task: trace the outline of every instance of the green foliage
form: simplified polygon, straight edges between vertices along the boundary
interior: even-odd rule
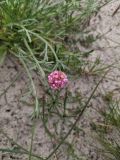
[[[105,110],[101,112],[100,112],[104,119],[104,123],[101,125],[105,128],[102,130],[97,130],[99,137],[98,139],[102,147],[102,155],[104,155],[104,158],[108,160],[119,160],[120,158],[120,105],[119,101],[115,101],[111,100],[108,104],[108,108]],[[98,128],[98,125],[96,125],[96,128]]]
[[[67,89],[63,99],[63,97],[60,96],[60,92],[54,91],[54,93],[53,94],[48,94],[47,96],[47,93],[40,99],[36,103],[36,105],[39,104],[41,109],[40,116],[42,123],[43,121],[43,126],[50,139],[57,140],[57,142],[56,144],[50,152],[48,156],[45,158],[41,158],[43,157],[36,154],[34,154],[32,149],[33,149],[35,130],[36,126],[39,121],[38,121],[34,117],[32,129],[31,142],[29,151],[15,141],[11,138],[2,130],[0,130],[0,133],[8,139],[9,141],[10,142],[15,145],[15,148],[0,148],[0,151],[4,153],[6,152],[9,153],[20,154],[24,154],[29,156],[29,160],[32,160],[33,157],[43,160],[49,160],[53,158],[54,155],[54,153],[55,155],[62,145],[66,145],[66,143],[67,139],[72,132],[73,131],[79,132],[80,128],[76,127],[77,124],[80,120],[82,116],[85,112],[88,107],[88,106],[100,84],[104,78],[106,74],[107,73],[105,73],[95,86],[89,97],[87,99],[81,107],[81,105],[77,106],[76,107],[77,114],[75,115],[75,119],[73,122],[72,116],[73,112],[71,112],[70,108],[66,107],[69,105],[68,100],[69,96],[68,98]],[[57,131],[56,129],[51,131],[49,128],[49,120],[53,118],[51,117],[55,118],[55,115],[57,115],[57,119],[62,122],[62,124],[60,128],[60,132],[55,132]],[[74,160],[82,160],[85,158],[83,157],[79,157],[75,152],[75,150],[72,145],[74,145],[70,142],[71,144],[69,145],[68,146],[68,156],[69,156]],[[67,128],[67,130],[64,134],[63,127],[63,126]],[[51,93],[53,91],[49,92]],[[54,123],[57,124],[57,122]],[[29,71],[28,74],[29,76]]]
[[[87,0],[84,2],[77,0],[59,0],[61,1],[53,0],[20,0],[3,0],[0,4],[0,13],[1,17],[0,22],[0,62],[3,62],[6,54],[12,54],[19,58],[20,61],[24,67],[26,71],[31,82],[32,90],[35,96],[36,96],[35,100],[35,104],[36,108],[35,113],[39,111],[38,103],[35,86],[33,81],[31,78],[31,70],[36,70],[40,76],[45,80],[45,74],[52,71],[56,69],[63,70],[63,69],[69,71],[69,73],[81,73],[81,67],[84,63],[81,52],[75,49],[74,39],[77,32],[82,33],[82,37],[84,38],[84,31],[85,31],[91,16],[96,10],[97,12],[98,4],[93,0]],[[94,40],[92,36],[88,36],[86,39],[89,43]]]
[[[6,47],[2,46],[0,48],[0,64],[3,64],[6,54]]]
[[[58,0],[60,1],[52,0],[4,0],[0,2],[0,62],[2,62],[7,54],[12,54],[19,58],[19,59],[26,71],[30,80],[35,100],[35,107],[33,116],[40,117],[43,122],[44,127],[49,136],[53,138],[55,136],[48,129],[46,124],[49,119],[56,113],[61,118],[63,122],[68,118],[75,116],[76,118],[74,123],[70,127],[67,133],[58,141],[58,145],[50,153],[47,158],[42,158],[32,152],[33,141],[34,135],[34,125],[32,131],[30,151],[27,150],[15,142],[13,143],[19,148],[12,148],[0,149],[1,152],[17,153],[24,154],[28,155],[30,160],[34,157],[38,159],[44,159],[46,160],[51,158],[65,142],[67,138],[71,133],[85,111],[95,92],[103,78],[100,81],[95,87],[89,98],[81,108],[77,108],[74,115],[70,114],[75,112],[69,111],[66,106],[67,100],[66,96],[64,100],[59,103],[59,98],[54,95],[50,96],[51,101],[47,104],[48,96],[45,100],[40,98],[41,101],[37,98],[36,86],[33,81],[31,74],[31,70],[37,70],[40,75],[45,79],[45,73],[57,69],[65,69],[70,72],[72,71],[76,72],[81,70],[81,67],[84,63],[83,57],[88,56],[91,51],[84,54],[75,48],[75,34],[82,33],[81,45],[87,47],[94,41],[94,37],[91,35],[86,36],[86,29],[89,23],[90,18],[94,12],[96,12],[98,8],[98,3],[94,0],[85,0],[84,3],[80,0]],[[81,158],[76,155],[74,149],[72,146],[67,149],[72,158],[76,160]],[[96,60],[95,64],[91,67],[91,71],[95,70],[99,62]],[[13,140],[3,133],[3,134],[8,140],[13,142]],[[5,92],[9,89],[9,85],[8,87]],[[61,109],[59,111],[59,105]],[[43,110],[43,113],[40,111]],[[41,106],[42,101],[43,103]]]
[[[80,51],[77,55],[75,50],[74,54],[71,54],[71,43],[69,44],[67,43],[67,39],[72,42],[71,34],[73,38],[76,33],[80,32],[84,33],[84,29],[87,25],[87,21],[89,21],[90,16],[97,10],[98,4],[93,0],[87,0],[83,3],[78,0],[65,0],[55,1],[47,0],[43,1],[37,0],[3,0],[0,4],[0,13],[1,17],[0,26],[0,40],[1,42],[0,47],[4,48],[6,49],[5,53],[11,53],[18,57],[23,59],[27,64],[31,66],[32,69],[37,69],[44,76],[43,72],[49,72],[57,68],[60,69],[67,69],[71,66],[73,62],[69,61],[69,65],[67,58],[69,57],[70,59],[74,58],[77,64],[81,65],[80,60],[81,55]],[[88,41],[90,42],[92,38],[88,37]]]

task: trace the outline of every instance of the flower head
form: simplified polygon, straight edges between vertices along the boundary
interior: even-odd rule
[[[48,75],[48,82],[51,88],[55,90],[63,88],[67,85],[68,81],[68,79],[65,73],[61,71],[54,71]]]

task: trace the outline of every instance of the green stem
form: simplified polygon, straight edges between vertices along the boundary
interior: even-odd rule
[[[101,79],[97,84],[91,94],[83,108],[80,112],[77,118],[72,126],[68,132],[61,141],[58,145],[50,154],[45,160],[47,160],[53,156],[54,154],[60,147],[64,142],[65,140],[70,134],[75,127],[77,123],[80,119],[83,114],[88,106],[89,103],[93,96],[99,85],[102,81],[104,78],[106,74],[106,72],[103,77]]]
[[[31,160],[32,156],[32,152],[33,144],[33,140],[35,132],[35,121],[33,122],[32,131],[31,142],[29,154],[29,160]]]
[[[8,87],[4,90],[4,92],[0,94],[0,99],[9,89],[16,81],[19,77],[20,77],[21,73],[20,71],[15,77]]]
[[[29,152],[29,151],[20,145],[11,138],[1,129],[0,128],[0,133],[4,135],[9,141],[15,145],[20,149],[23,151],[14,150],[8,149],[1,149],[0,147],[0,151],[3,152],[16,153],[27,154],[28,156]],[[31,153],[31,156],[34,157],[39,158],[41,160],[45,160],[45,159],[33,153]]]
[[[35,106],[34,113],[33,117],[39,117],[39,102],[38,101],[36,88],[34,83],[32,79],[32,77],[28,68],[27,67],[27,66],[22,58],[20,58],[21,61],[24,67],[25,68],[29,78],[31,82],[31,84],[35,98]]]
[[[67,89],[66,89],[64,101],[64,110],[63,117],[67,116],[66,115],[66,105],[68,96],[67,93]]]
[[[44,128],[46,132],[50,137],[51,138],[57,139],[54,137],[56,136],[52,134],[47,127],[45,117],[45,96],[43,96],[42,112],[43,116],[42,119]]]

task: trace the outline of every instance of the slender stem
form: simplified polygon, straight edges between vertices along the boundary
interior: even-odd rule
[[[27,154],[28,156],[29,152],[29,151],[20,145],[11,138],[1,129],[0,128],[0,133],[2,133],[6,138],[20,149],[22,150],[20,151],[12,150],[8,149],[10,150],[6,149],[1,149],[0,147],[0,151],[3,152],[8,152],[12,153],[10,152],[15,153]],[[45,159],[33,153],[31,153],[31,156],[34,157],[38,158],[42,160],[46,160]]]
[[[0,98],[4,95],[15,82],[19,77],[20,77],[21,73],[20,71],[15,77],[8,87],[4,90],[4,92],[0,94]]]
[[[27,66],[22,58],[20,58],[21,61],[24,67],[25,68],[29,78],[31,82],[32,89],[35,96],[35,106],[34,113],[33,117],[39,117],[39,102],[38,101],[36,88],[34,83],[32,79],[32,77],[29,70]]]
[[[43,115],[42,119],[44,128],[46,132],[50,137],[50,138],[54,138],[55,140],[55,135],[52,134],[47,127],[45,119],[45,94],[43,97],[42,111],[42,115]]]
[[[54,154],[60,147],[64,142],[65,140],[70,134],[75,127],[77,123],[80,119],[84,112],[88,106],[89,103],[93,96],[99,85],[102,81],[104,78],[106,74],[106,71],[103,77],[102,77],[95,87],[87,101],[83,108],[80,112],[77,118],[72,126],[68,132],[61,141],[58,145],[50,154],[45,160],[47,160],[53,156]]]
[[[65,118],[66,114],[66,106],[68,95],[67,96],[68,92],[67,94],[67,89],[66,89],[64,101],[64,111],[63,115]]]
[[[24,43],[31,55],[36,64],[38,68],[38,70],[40,70],[42,77],[45,78],[45,74],[42,68],[39,63],[39,62],[34,55],[33,51],[32,50],[28,44],[26,39],[24,39]]]
[[[54,110],[54,107],[56,107],[57,100],[59,99],[58,96],[59,98],[60,91],[57,91],[54,97],[52,97],[52,103],[49,109],[50,112],[53,108]]]
[[[33,144],[33,140],[35,132],[35,119],[33,122],[32,131],[31,142],[29,154],[29,160],[31,160],[32,156],[32,152]]]
[[[15,145],[19,147],[18,148],[22,149],[23,151],[28,152],[27,150],[17,143],[11,138],[1,129],[0,128],[0,133],[1,133],[11,142]]]

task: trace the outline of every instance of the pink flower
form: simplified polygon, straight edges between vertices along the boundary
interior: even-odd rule
[[[61,71],[54,71],[48,75],[48,82],[51,88],[55,90],[63,88],[67,85],[68,81],[68,79],[65,73]]]

